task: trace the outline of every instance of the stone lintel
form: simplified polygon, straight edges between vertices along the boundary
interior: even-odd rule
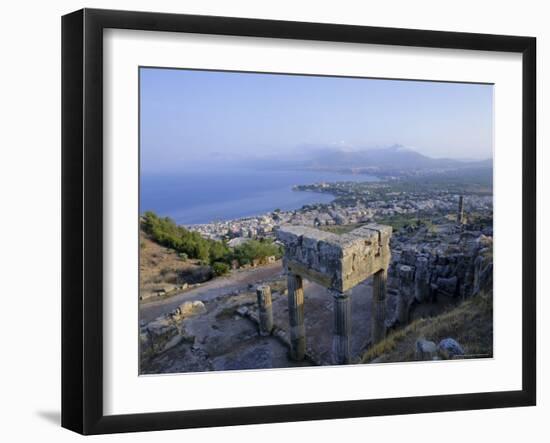
[[[293,260],[287,260],[286,263],[286,270],[290,273],[299,275],[322,286],[329,288],[332,282],[330,276],[326,274],[319,272]]]
[[[346,292],[372,275],[382,269],[387,269],[391,256],[389,244],[392,232],[391,226],[375,224],[368,224],[345,234],[339,235],[304,226],[282,226],[277,232],[277,238],[285,245],[284,265],[289,272],[301,275],[330,289],[340,292]]]

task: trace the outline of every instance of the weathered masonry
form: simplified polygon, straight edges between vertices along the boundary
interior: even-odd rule
[[[391,255],[389,244],[392,233],[392,227],[378,224],[369,224],[342,235],[321,231],[310,227],[298,226],[282,226],[276,234],[285,247],[283,266],[287,274],[291,351],[291,359],[300,360],[304,358],[306,343],[304,321],[304,297],[302,279],[306,278],[330,289],[334,299],[333,360],[335,364],[350,364],[351,354],[351,307],[350,290],[370,276],[374,275],[371,342],[376,343],[385,336],[385,308],[387,273]]]
[[[460,194],[458,202],[457,219],[457,223],[461,225],[462,224],[464,223],[464,196]]]
[[[269,285],[261,285],[256,288],[259,311],[259,331],[260,335],[265,336],[270,335],[273,329],[273,319],[272,302],[271,289]]]

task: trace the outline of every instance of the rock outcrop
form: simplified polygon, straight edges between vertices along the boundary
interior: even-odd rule
[[[206,308],[203,302],[199,301],[188,301],[183,303],[171,312],[167,314],[157,318],[140,328],[140,358],[143,360],[167,351],[177,345],[184,340],[192,341],[193,337],[187,336],[183,320],[189,317],[206,313]]]

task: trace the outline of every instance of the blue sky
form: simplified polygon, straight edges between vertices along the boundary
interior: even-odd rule
[[[360,149],[400,144],[432,157],[484,159],[492,156],[493,86],[489,85],[327,77],[140,68],[140,90],[141,110],[140,119],[142,172],[167,172],[216,160],[234,160],[273,156],[302,156],[315,147],[336,147],[344,149]]]

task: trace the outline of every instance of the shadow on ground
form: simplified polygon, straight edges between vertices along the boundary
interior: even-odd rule
[[[53,425],[60,426],[61,424],[61,412],[59,411],[55,411],[52,410],[48,411],[36,411],[36,415],[46,421]]]

